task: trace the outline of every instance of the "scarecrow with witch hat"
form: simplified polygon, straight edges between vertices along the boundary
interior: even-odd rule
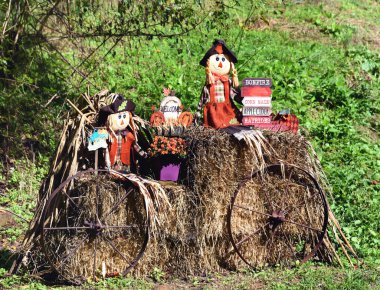
[[[204,127],[213,127],[217,129],[240,124],[240,113],[233,101],[233,99],[241,103],[240,94],[238,87],[239,83],[234,63],[237,63],[237,59],[233,52],[228,49],[223,40],[215,40],[210,48],[200,62],[201,65],[205,67],[206,75],[206,84],[203,89],[198,107],[199,112],[203,108]],[[230,73],[232,74],[232,79],[228,78]]]
[[[130,172],[131,162],[131,154],[135,151],[145,158],[146,154],[137,143],[135,128],[133,121],[133,112],[135,108],[135,104],[131,100],[127,100],[121,95],[116,95],[112,104],[101,108],[99,114],[98,122],[99,126],[106,126],[110,136],[107,149],[106,150],[105,159],[106,167],[111,168],[117,171],[125,173]]]

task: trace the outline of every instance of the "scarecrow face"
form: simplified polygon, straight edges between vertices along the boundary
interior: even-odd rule
[[[108,118],[108,126],[114,131],[121,131],[126,129],[130,122],[130,113],[127,111],[123,111],[125,112],[121,112],[109,115]]]
[[[214,73],[221,75],[225,75],[229,73],[230,69],[230,62],[227,57],[223,54],[215,54],[209,57],[209,67],[211,72]]]

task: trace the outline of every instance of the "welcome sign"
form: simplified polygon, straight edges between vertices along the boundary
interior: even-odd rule
[[[162,101],[160,105],[160,113],[161,111],[164,115],[165,119],[166,122],[170,122],[177,121],[182,111],[182,106],[181,102],[178,97],[172,96],[166,96]]]

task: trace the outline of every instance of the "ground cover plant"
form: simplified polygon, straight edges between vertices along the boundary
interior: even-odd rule
[[[118,37],[118,35],[86,38],[80,41],[67,39],[53,42],[56,50],[40,41],[34,43],[28,33],[35,22],[19,31],[19,40],[15,42],[15,34],[4,34],[1,39],[0,72],[0,138],[1,146],[0,209],[11,210],[28,221],[32,216],[39,185],[48,168],[49,159],[55,147],[62,118],[70,108],[64,98],[75,101],[79,94],[89,89],[92,93],[103,87],[121,93],[136,101],[138,115],[147,118],[151,112],[150,107],[159,103],[163,86],[175,89],[185,106],[195,110],[204,80],[204,72],[198,62],[214,38],[223,38],[235,52],[239,60],[237,67],[240,79],[247,77],[271,77],[273,81],[273,98],[274,110],[289,108],[299,117],[303,134],[311,141],[321,161],[332,188],[330,203],[348,238],[366,265],[356,268],[339,269],[332,266],[308,264],[292,270],[280,269],[204,277],[189,277],[188,281],[172,281],[157,269],[149,280],[116,279],[89,285],[101,288],[114,287],[149,288],[168,279],[173,286],[210,288],[236,285],[240,288],[258,287],[279,289],[296,288],[379,288],[380,242],[380,148],[379,144],[380,102],[379,94],[380,88],[380,4],[375,0],[297,1],[268,1],[247,2],[222,1],[207,14],[194,18],[194,28],[174,37],[161,37],[149,35]],[[28,222],[14,216],[13,221],[0,229],[0,287],[17,287],[24,284],[37,289],[45,286],[27,275],[5,277],[5,271],[10,267],[9,256],[18,249]],[[99,25],[103,23],[92,14],[90,4],[82,10],[82,33],[88,24]],[[0,16],[5,24],[7,18],[8,5],[2,4]],[[41,3],[31,1],[37,12],[45,11]],[[108,37],[107,41],[86,60],[87,55]],[[73,26],[78,25],[78,19],[73,16]],[[180,27],[173,26],[173,31],[180,33]],[[74,71],[72,66],[77,67],[81,74]]]

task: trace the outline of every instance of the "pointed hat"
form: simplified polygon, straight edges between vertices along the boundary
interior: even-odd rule
[[[227,55],[231,62],[235,63],[239,62],[238,61],[234,53],[226,47],[225,42],[222,40],[215,39],[211,47],[206,53],[200,62],[200,65],[205,66],[207,65],[207,61],[209,58],[211,56],[215,54],[222,54]]]

